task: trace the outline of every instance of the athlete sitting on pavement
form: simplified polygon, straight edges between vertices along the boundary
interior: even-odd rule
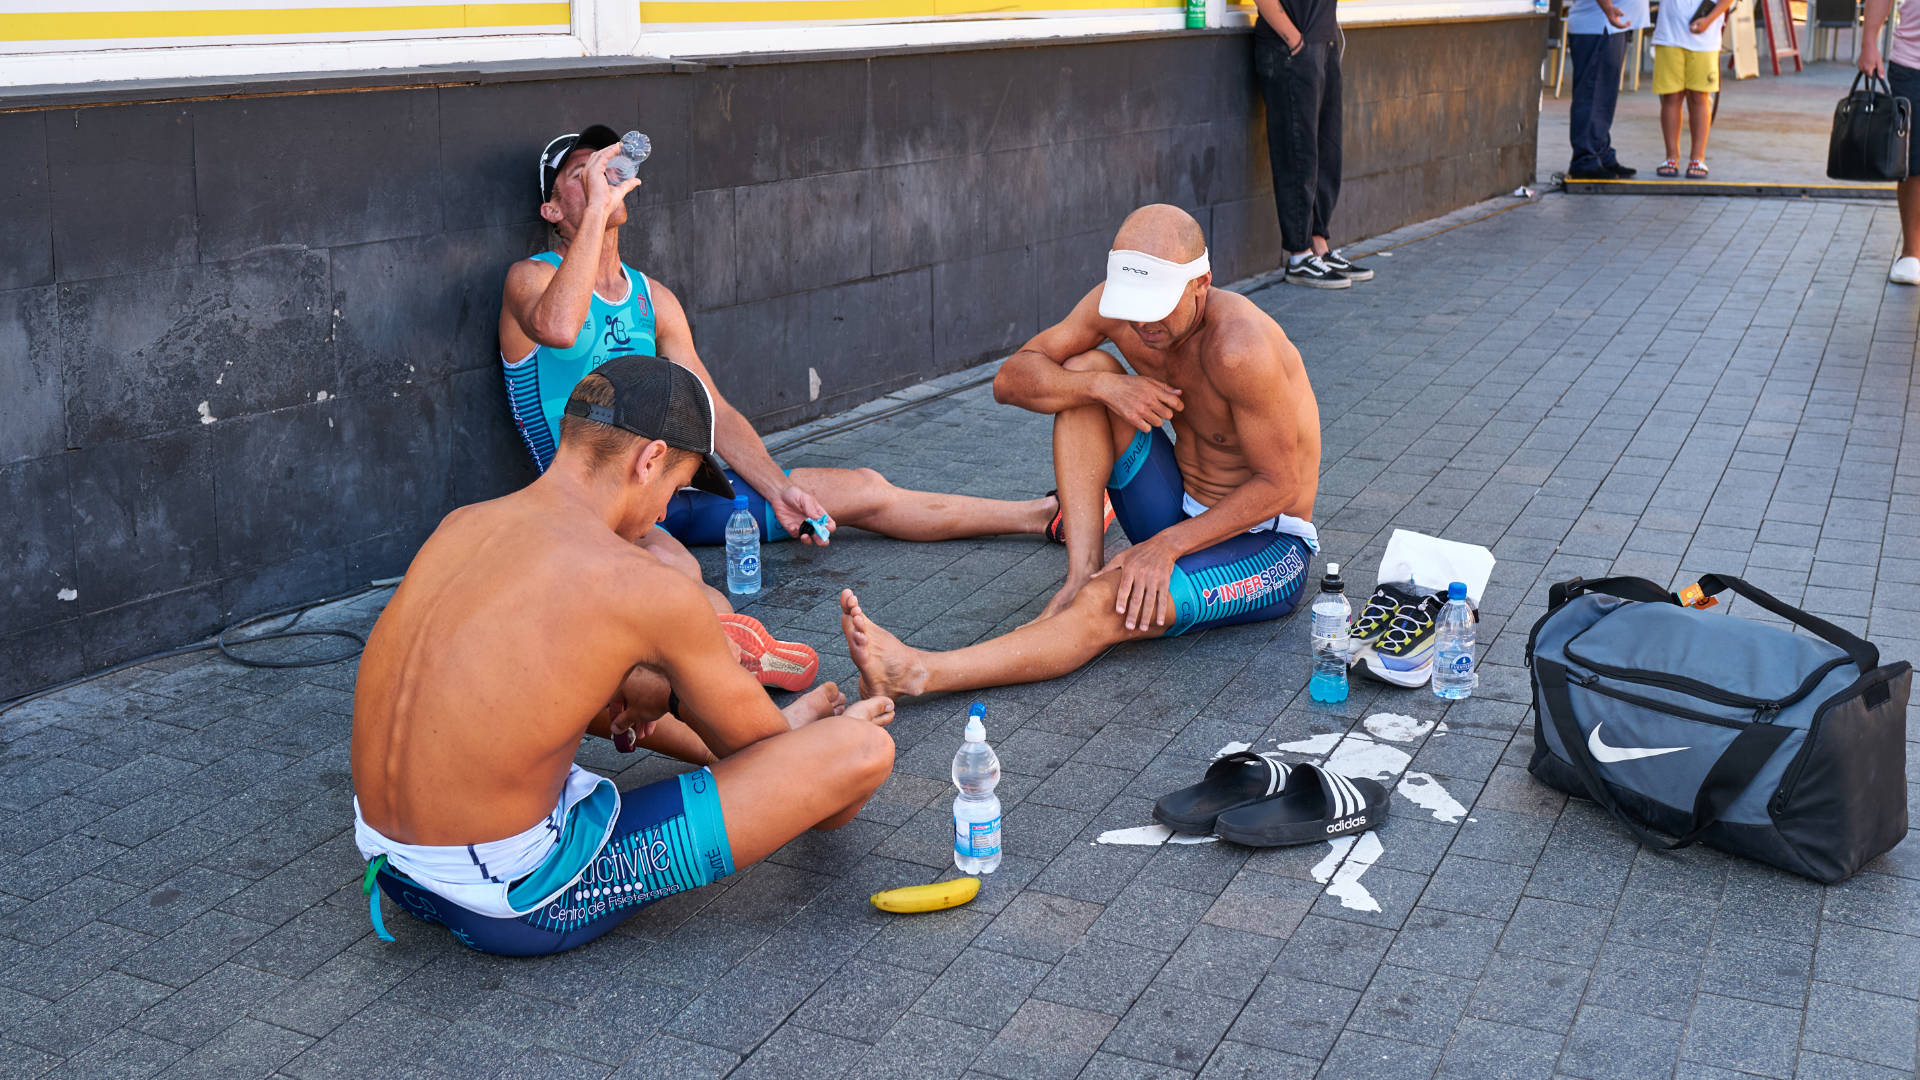
[[[351,749],[356,835],[376,929],[386,934],[373,884],[414,915],[446,925],[462,943],[509,956],[553,953],[593,940],[646,903],[710,882],[765,857],[804,830],[845,824],[891,771],[893,702],[881,697],[851,704],[828,682],[780,710],[733,658],[715,613],[696,584],[631,542],[663,517],[674,494],[688,483],[724,499],[731,490],[712,454],[713,406],[700,380],[686,369],[652,356],[611,359],[572,394],[552,467],[523,491],[451,512],[421,549],[368,639],[356,687]],[[627,793],[573,763],[583,734],[625,734],[648,747],[703,767]]]
[[[865,692],[900,696],[1042,680],[1068,673],[1119,641],[1285,616],[1299,599],[1318,540],[1311,519],[1320,461],[1319,412],[1299,354],[1275,321],[1242,295],[1212,287],[1203,233],[1191,216],[1173,206],[1151,205],[1131,213],[1115,238],[1105,277],[1062,322],[1040,333],[1003,365],[994,384],[998,400],[1054,416],[1054,464],[1063,510],[1068,557],[1067,581],[1035,621],[996,639],[946,653],[911,649],[867,618],[851,590],[842,592],[842,625]],[[1132,545],[1105,561],[1100,521],[1103,486]],[[1137,375],[1098,347],[1111,341]]]
[[[682,305],[667,287],[626,266],[618,256],[619,229],[629,218],[623,197],[642,183],[637,177],[609,187],[605,167],[620,150],[618,135],[601,124],[552,140],[540,155],[540,213],[558,235],[556,249],[514,264],[507,273],[498,337],[515,421],[540,469],[552,459],[561,410],[576,381],[614,355],[657,354],[690,369],[707,385],[716,406],[718,451],[733,467],[732,478],[769,541],[799,536],[806,544],[828,541],[802,523],[822,520],[827,532],[842,523],[899,539],[928,541],[1016,533],[1059,535],[1055,497],[1015,502],[898,489],[873,469],[805,468],[783,473],[748,420],[722,397],[696,350]],[[720,544],[733,504],[710,495],[690,491],[675,501],[663,526],[640,541],[664,559],[697,576],[698,564],[681,544]]]

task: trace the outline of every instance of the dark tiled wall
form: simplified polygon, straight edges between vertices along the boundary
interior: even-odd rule
[[[656,143],[623,240],[625,258],[677,292],[724,392],[770,431],[1008,351],[1092,287],[1119,217],[1144,201],[1179,202],[1206,225],[1222,282],[1270,269],[1279,261],[1264,143],[1245,35],[1214,33],[863,57],[785,58],[611,77],[592,76],[253,97],[182,96],[171,102],[0,112],[0,698],[208,633],[233,619],[397,573],[449,507],[510,491],[532,475],[508,419],[495,350],[499,286],[507,264],[546,245],[533,203],[533,152],[553,133],[596,120],[646,129]],[[1349,196],[1336,224],[1350,236],[1376,232],[1510,188],[1532,176],[1539,28],[1527,21],[1351,32],[1347,66]]]

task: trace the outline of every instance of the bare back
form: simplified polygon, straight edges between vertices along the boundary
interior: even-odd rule
[[[1182,410],[1172,415],[1176,457],[1189,494],[1212,507],[1248,480],[1261,453],[1243,443],[1244,415],[1255,405],[1243,388],[1231,396],[1225,389],[1222,366],[1231,357],[1252,359],[1252,377],[1266,403],[1281,402],[1277,420],[1292,430],[1267,430],[1262,437],[1289,445],[1299,466],[1288,470],[1283,512],[1310,521],[1317,489],[1321,444],[1319,411],[1299,353],[1276,322],[1251,301],[1237,293],[1213,287],[1209,292],[1205,324],[1187,341],[1169,352],[1144,348],[1127,323],[1097,318],[1100,332],[1115,344],[1134,371],[1181,389]],[[1098,288],[1081,306],[1081,311],[1097,307]],[[1250,373],[1236,370],[1236,382],[1243,384]]]
[[[632,667],[657,659],[644,623],[630,615],[652,582],[670,590],[681,579],[590,515],[531,488],[497,500],[463,508],[449,515],[423,546],[368,640],[355,692],[351,761],[355,792],[366,823],[399,842],[449,846],[506,838],[531,826],[553,809],[583,734]]]

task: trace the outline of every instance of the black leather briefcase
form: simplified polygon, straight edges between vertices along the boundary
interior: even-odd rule
[[[1862,73],[1856,77],[1849,93],[1836,107],[1830,141],[1827,175],[1832,179],[1846,181],[1898,181],[1908,178],[1911,125],[1911,102],[1893,95],[1887,80]]]

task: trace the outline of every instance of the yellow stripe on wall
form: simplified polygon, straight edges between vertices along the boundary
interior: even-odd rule
[[[640,0],[642,24],[683,23],[788,22],[853,19],[904,19],[936,16],[1012,14],[1043,11],[1180,8],[1183,4],[1166,0],[956,0],[670,0]]]
[[[0,14],[0,41],[257,36],[492,28],[508,30],[570,26],[569,4],[563,0],[546,2],[402,6],[122,12],[80,12]]]

